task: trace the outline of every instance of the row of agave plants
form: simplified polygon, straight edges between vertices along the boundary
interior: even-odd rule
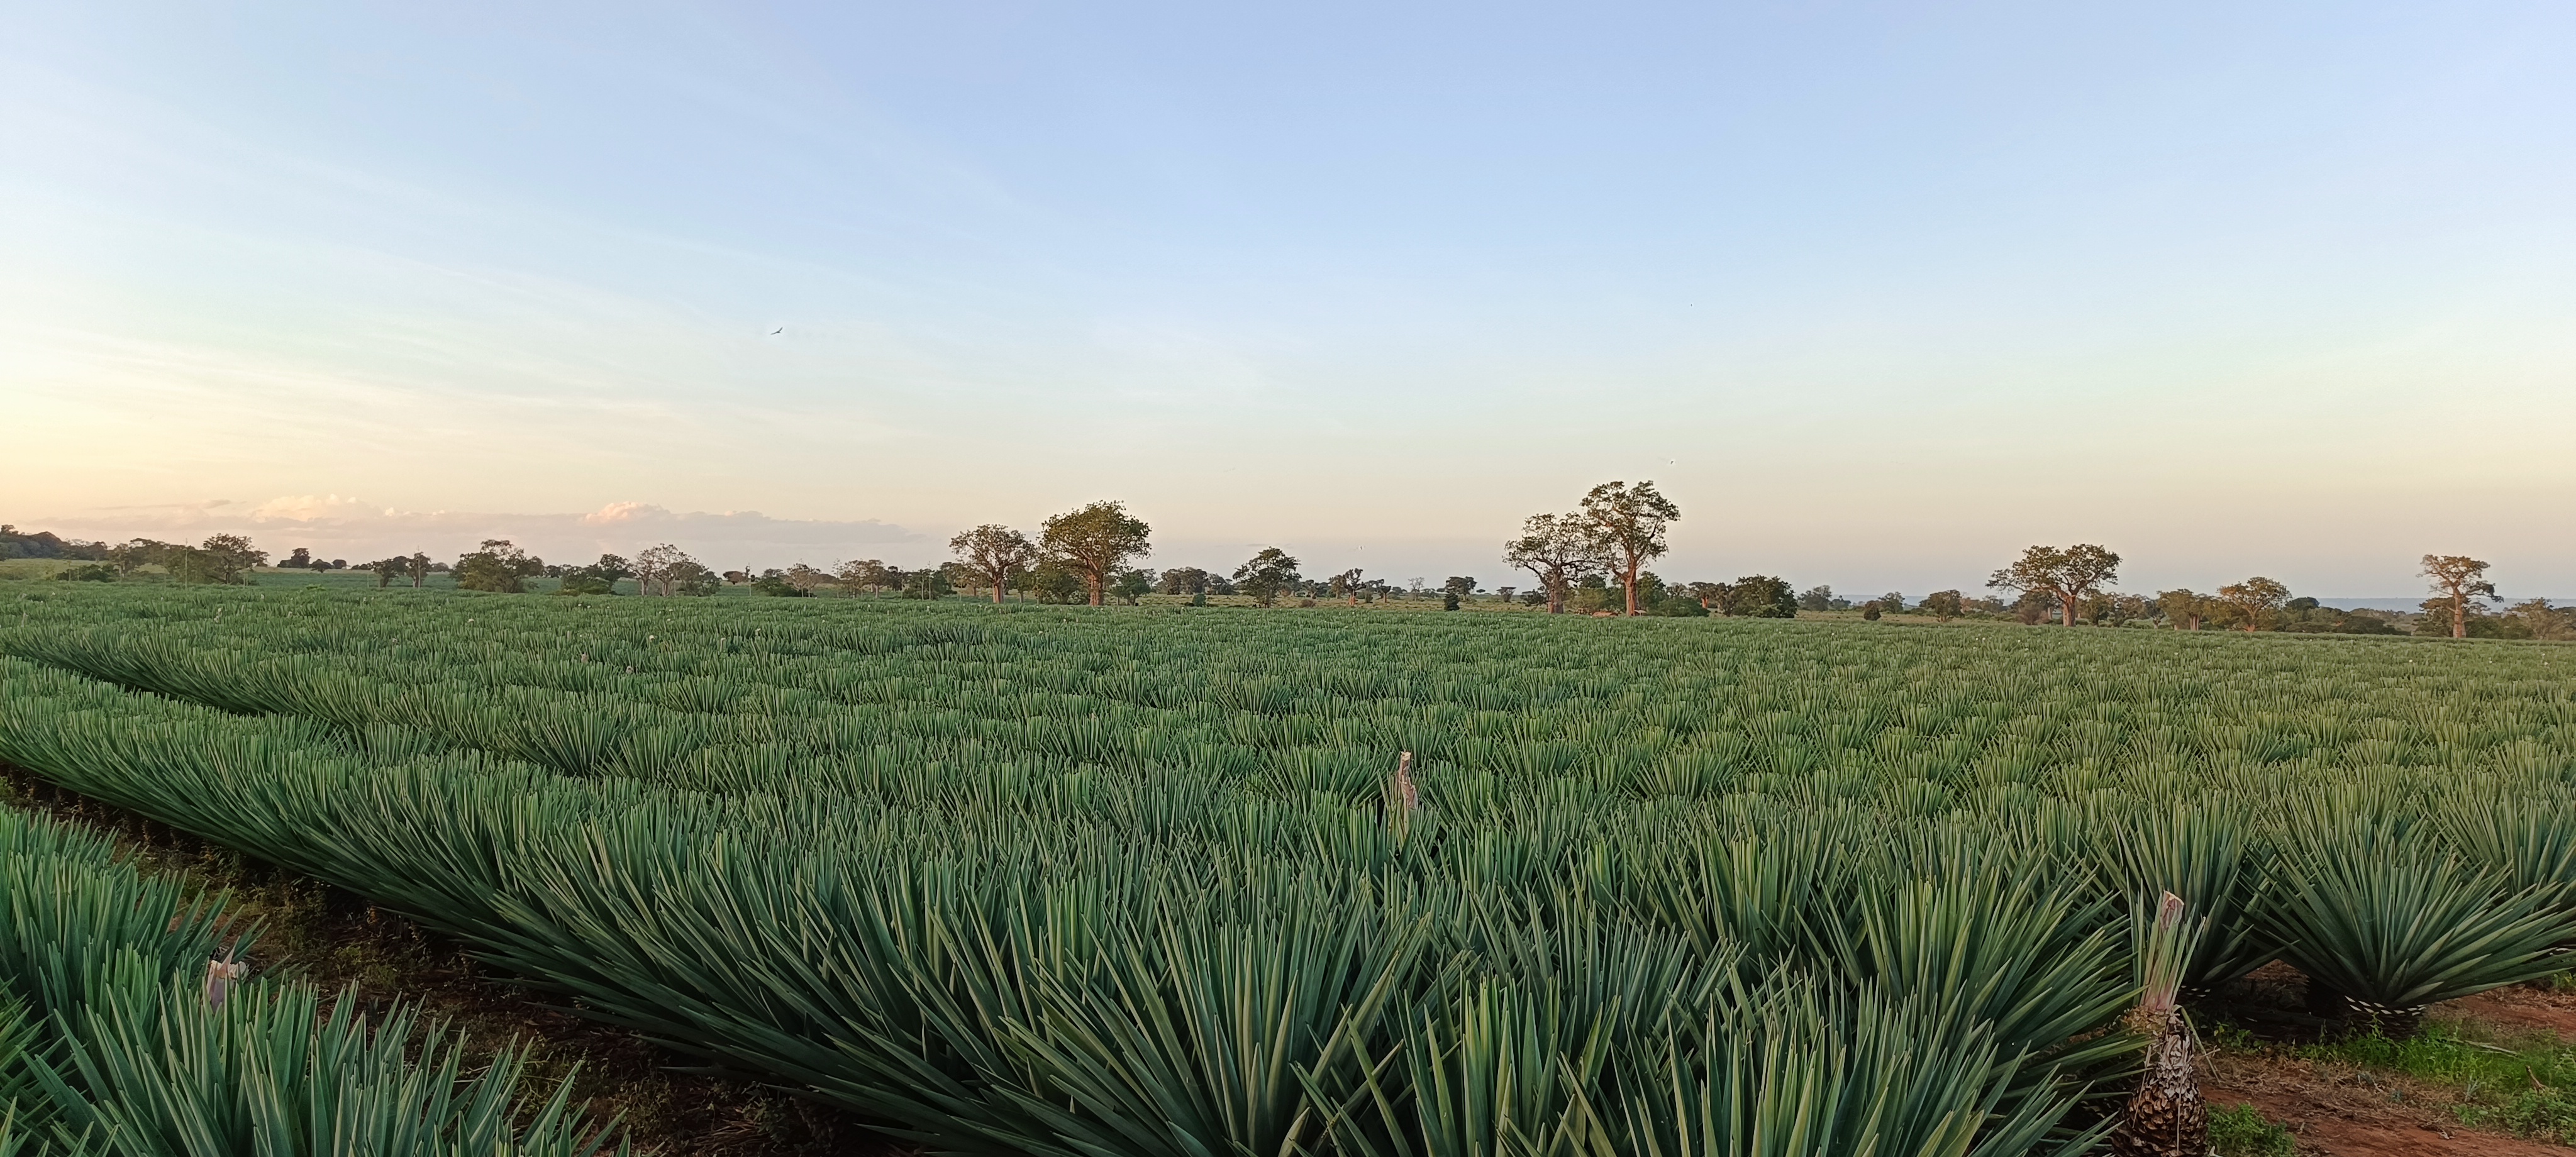
[[[2556,706],[2535,693],[2503,725],[2444,696],[2419,725],[2484,727],[2506,759],[2408,759],[2349,769],[2298,756],[2158,757],[2052,774],[1930,775],[1899,759],[1746,767],[1731,755],[1670,791],[1586,763],[1442,761],[1393,786],[1365,747],[1304,745],[1192,705],[1154,709],[1247,739],[1242,758],[1130,739],[1116,759],[1034,749],[1001,732],[916,733],[861,753],[811,742],[838,729],[729,730],[763,718],[835,721],[830,697],[764,673],[793,667],[717,644],[778,629],[709,617],[679,661],[812,698],[747,694],[703,712],[712,742],[652,765],[571,761],[510,746],[504,717],[554,718],[603,694],[457,677],[445,713],[392,717],[362,669],[364,621],[317,614],[319,635],[232,604],[241,677],[227,687],[130,625],[0,638],[56,667],[0,660],[0,759],[408,909],[603,1016],[853,1110],[945,1150],[1042,1153],[2010,1153],[2087,1148],[2109,1124],[2103,1089],[2137,1061],[2139,1040],[2113,1024],[2141,985],[2154,896],[2189,897],[2177,987],[2212,987],[2280,956],[2309,973],[2327,1011],[2403,1027],[2427,1003],[2550,972],[2570,935],[2571,829],[2564,775],[2529,756],[2558,749]],[[916,663],[1006,665],[953,652],[996,643],[934,616],[867,624],[851,662],[917,650]],[[1929,692],[1872,709],[1886,731],[1984,717]],[[2090,743],[2098,717],[2060,708],[2055,728],[1996,728],[2025,741]],[[1094,654],[1025,662],[1039,690],[1112,666]],[[1568,674],[1561,711],[1616,691]],[[226,708],[134,695],[62,667]],[[2353,681],[2355,699],[2394,681],[2384,670]],[[498,602],[456,600],[453,626]],[[2377,743],[2377,718],[2343,725]]]
[[[1367,792],[1397,751],[1534,785],[1580,778],[1635,795],[1707,796],[1832,773],[1919,782],[1938,795],[2013,783],[2063,793],[2120,771],[2387,765],[2563,774],[2576,752],[2576,702],[2567,697],[2563,647],[2440,647],[2415,641],[2197,638],[2170,632],[1931,631],[1767,622],[1570,624],[1537,616],[1412,617],[1388,620],[1146,612],[1094,616],[874,604],[731,606],[470,599],[352,601],[313,594],[268,601],[118,591],[24,603],[16,626],[0,620],[0,650],[234,711],[305,716],[356,729],[391,723],[402,742],[471,748],[578,774],[690,779],[709,790],[760,790],[781,761],[842,763],[873,781],[879,767],[1178,768],[1266,780],[1273,789]]]
[[[541,1097],[525,1086],[519,1054],[475,1055],[464,1041],[402,1008],[371,1022],[351,999],[324,1001],[310,984],[247,975],[249,931],[229,922],[220,899],[143,872],[93,832],[48,819],[0,809],[0,1089],[0,1154],[61,1153],[153,1157],[213,1154],[516,1154],[582,1157],[608,1150],[610,1130],[589,1124],[564,1085]]]

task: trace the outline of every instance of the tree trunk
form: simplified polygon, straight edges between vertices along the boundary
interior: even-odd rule
[[[1001,605],[1003,601],[1003,593],[1007,583],[1007,570],[996,570],[992,576],[994,582],[992,602],[996,605]]]
[[[2151,1040],[2138,1088],[2127,1103],[2125,1117],[2109,1139],[2109,1149],[2118,1157],[2203,1157],[2208,1153],[2207,1110],[2196,1085],[2189,1032],[2177,1014]]]
[[[2077,604],[2078,600],[2071,591],[2057,592],[2061,600],[2063,626],[2071,628],[2076,625]]]
[[[2453,639],[2465,639],[2465,594],[2455,590],[2453,594]]]
[[[1636,591],[1638,573],[1643,562],[1632,558],[1627,568],[1623,571],[1622,578],[1625,597],[1626,615],[1634,617],[1639,614]]]

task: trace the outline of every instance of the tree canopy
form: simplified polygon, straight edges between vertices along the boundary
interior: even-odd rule
[[[1040,541],[1044,553],[1080,578],[1088,588],[1090,605],[1099,606],[1115,573],[1131,559],[1150,553],[1150,525],[1129,515],[1119,501],[1097,501],[1046,520]]]
[[[1651,481],[1643,481],[1632,487],[1621,480],[1596,485],[1582,500],[1579,514],[1595,548],[1596,556],[1620,579],[1626,598],[1625,614],[1639,615],[1638,576],[1645,564],[1669,551],[1668,526],[1681,517],[1678,507],[1659,493]]]
[[[2450,613],[2453,638],[2467,638],[2470,614],[2497,596],[2494,584],[2483,577],[2491,564],[2467,556],[2426,554],[2421,559],[2421,574],[2430,581],[2436,599],[2425,604],[2428,613],[2434,610],[2436,601]]]
[[[1505,560],[1513,567],[1531,572],[1544,592],[1549,614],[1563,614],[1568,593],[1574,584],[1603,568],[1600,554],[1583,521],[1578,516],[1541,513],[1528,517],[1520,535],[1504,544]]]
[[[1041,553],[1037,545],[1019,531],[999,524],[983,524],[953,537],[948,546],[969,573],[992,590],[992,601],[1001,603],[1012,579],[1036,565]]]
[[[2121,556],[2093,543],[2061,548],[2036,545],[2026,548],[2024,555],[2010,566],[1994,571],[1987,586],[2055,598],[2062,612],[2064,626],[2075,626],[2084,603],[2100,591],[2102,585],[2115,581]]]
[[[1233,580],[1238,590],[1256,599],[1265,607],[1273,605],[1280,594],[1287,591],[1301,579],[1297,569],[1300,561],[1278,547],[1263,549],[1233,572]]]

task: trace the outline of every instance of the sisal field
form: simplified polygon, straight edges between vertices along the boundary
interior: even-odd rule
[[[2576,647],[2529,643],[1805,621],[1408,614],[1316,609],[996,607],[957,602],[588,598],[166,588],[42,590],[0,604],[0,758],[54,784],[349,889],[436,928],[584,1012],[857,1115],[931,1152],[1176,1157],[1836,1154],[1943,1157],[2099,1151],[2143,1046],[2120,1022],[2138,996],[2147,921],[2166,892],[2188,905],[2187,995],[2282,959],[2309,977],[2315,1014],[2406,1030],[2428,1004],[2559,971],[2576,914]],[[136,995],[56,995],[55,1006],[153,1004],[212,942],[199,936],[129,969]],[[574,1152],[600,1142],[560,1105],[526,1131],[527,1151]],[[391,1083],[421,1046],[350,1029]],[[8,1087],[53,1129],[81,1111]],[[162,1058],[174,1087],[223,1055]],[[22,919],[0,947],[62,935]]]

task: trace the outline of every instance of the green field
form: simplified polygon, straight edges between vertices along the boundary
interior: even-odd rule
[[[2422,1005],[2554,971],[2576,928],[2576,646],[2531,643],[1736,619],[1629,619],[1176,607],[1084,608],[868,599],[569,598],[359,590],[332,583],[242,590],[34,583],[0,589],[0,757],[66,787],[343,886],[466,940],[493,961],[605,1019],[863,1116],[935,1150],[1059,1155],[1764,1153],[1997,1154],[2094,1149],[2140,1047],[2116,1022],[2135,997],[2138,913],[2168,890],[2204,921],[2186,983],[2199,992],[2285,958],[2318,985],[2321,1012],[2406,1029]]]
[[[548,1092],[523,1079],[523,1056],[514,1049],[469,1051],[469,1043],[400,1005],[379,1020],[295,980],[251,975],[240,950],[252,943],[218,896],[145,872],[107,839],[80,826],[0,808],[0,1154],[505,1153],[542,1157],[587,1157],[605,1148],[612,1132],[569,1101],[569,1083]]]

